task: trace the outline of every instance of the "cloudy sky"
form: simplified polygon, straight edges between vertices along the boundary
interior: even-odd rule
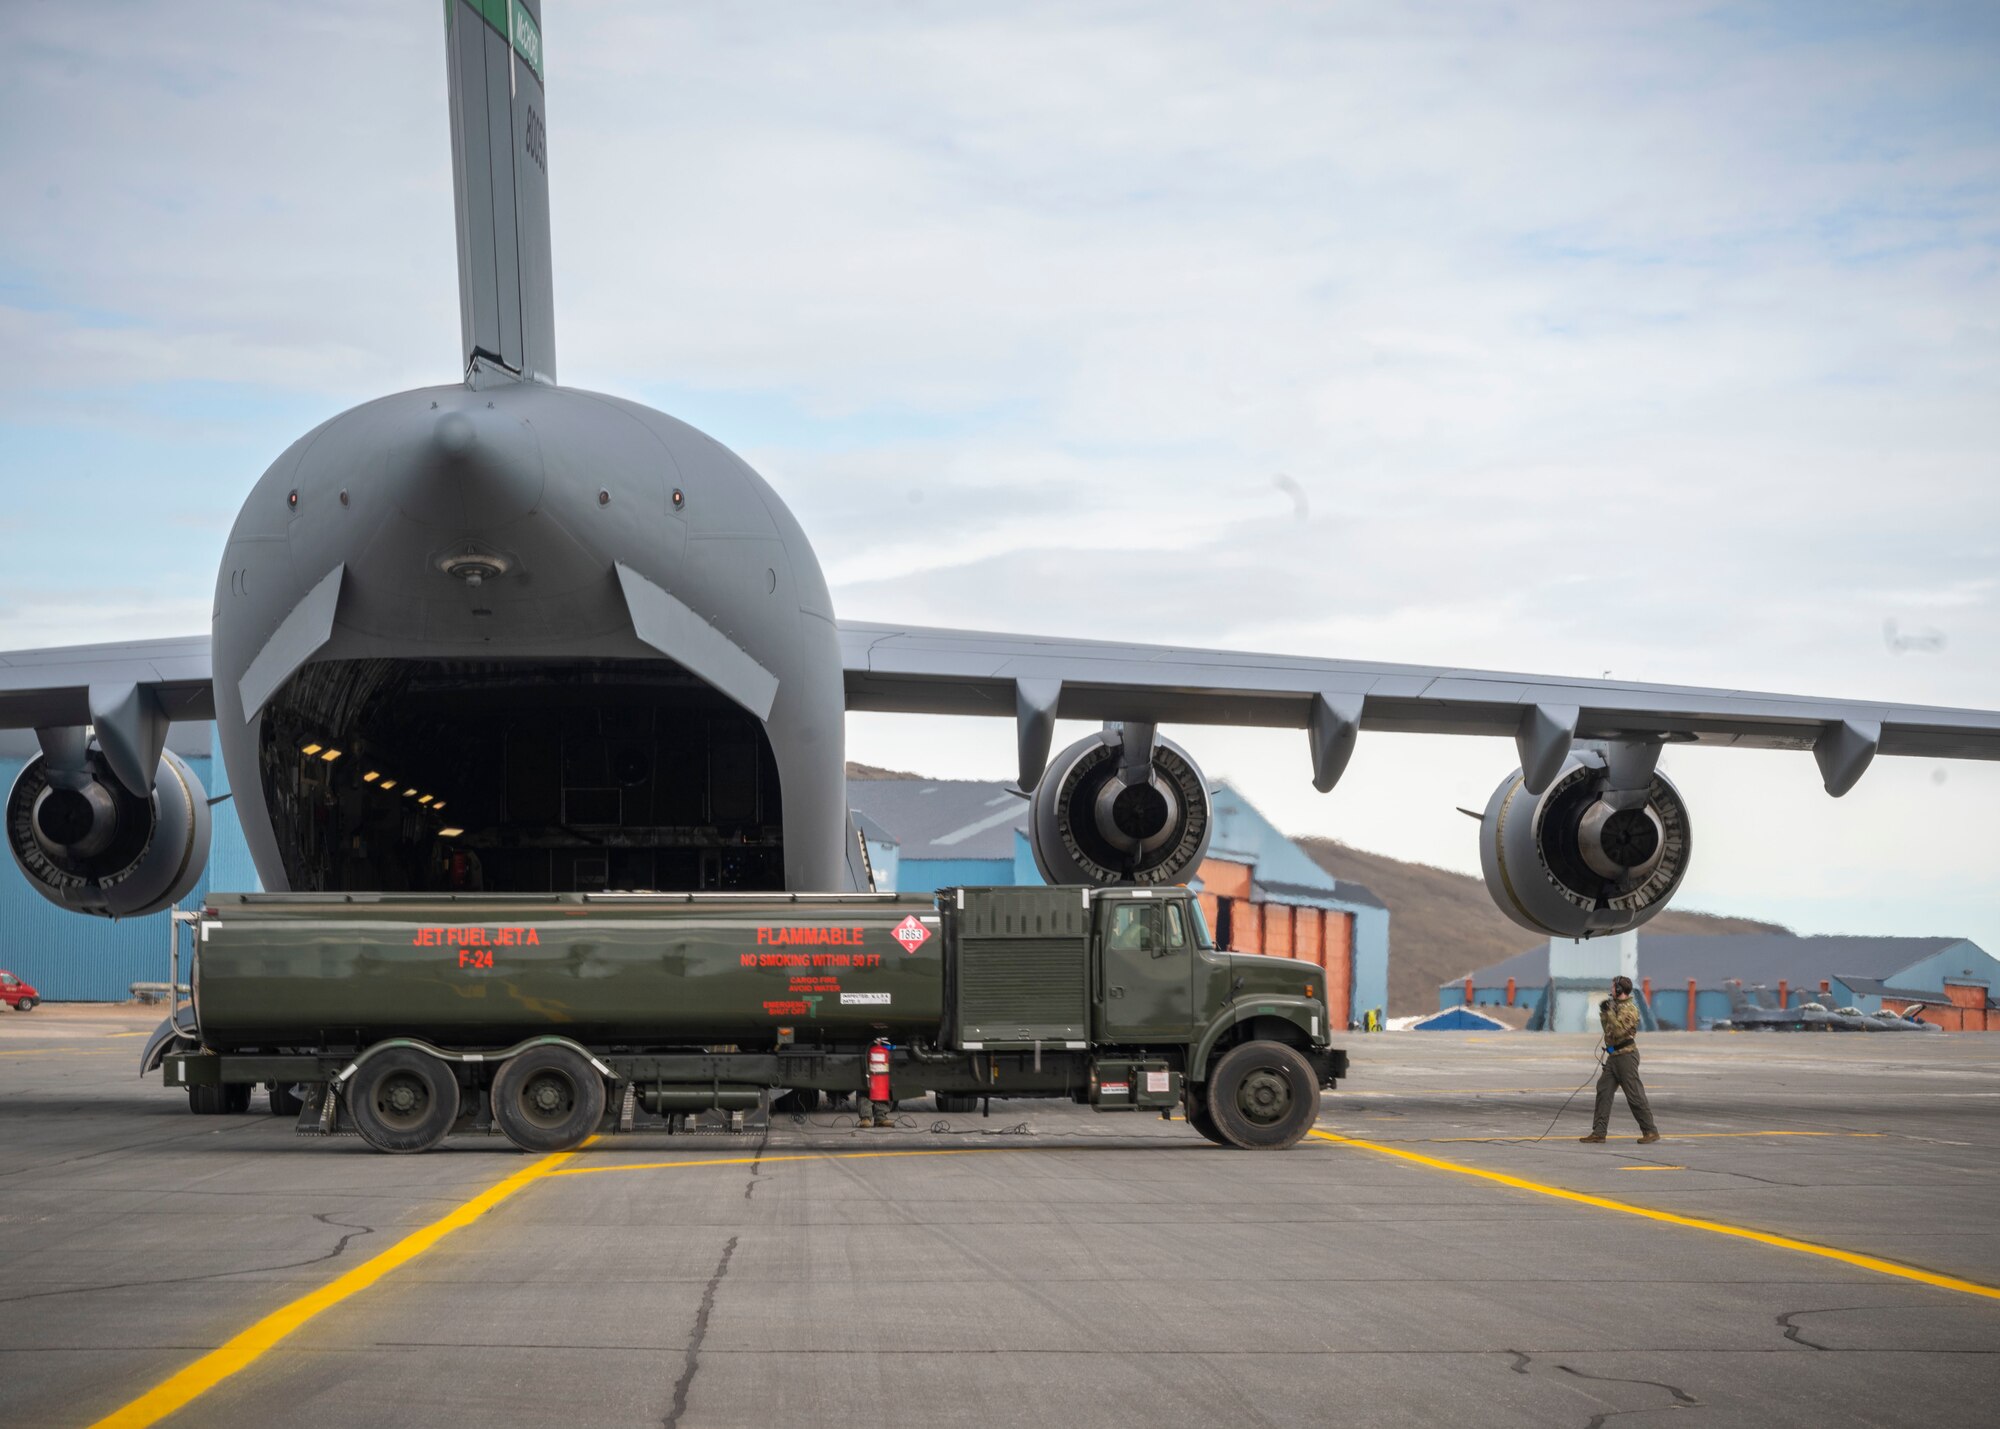
[[[642,399],[709,430],[770,478],[813,537],[843,616],[2000,708],[2000,11],[1989,5],[672,5],[552,2],[545,16],[559,356],[565,382]],[[242,494],[295,435],[358,400],[455,376],[458,338],[442,29],[437,4],[11,4],[9,77],[0,114],[0,648],[205,630],[219,550]],[[1828,801],[1807,756],[1680,750],[1665,765],[1692,799],[1698,852],[1681,905],[1775,917],[1804,931],[1971,935],[2000,951],[1999,767],[1882,760],[1847,799]],[[1312,793],[1302,733],[1173,731],[1286,828],[1472,870],[1475,830],[1452,806],[1480,803],[1514,762],[1506,743],[1368,736],[1334,795]],[[855,717],[851,756],[939,775],[1004,776],[1013,746],[1005,723]]]

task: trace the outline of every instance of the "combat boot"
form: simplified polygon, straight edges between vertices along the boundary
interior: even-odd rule
[[[1605,1133],[1599,1132],[1593,1132],[1578,1138],[1579,1142],[1586,1143],[1602,1143],[1606,1141],[1606,1137]]]

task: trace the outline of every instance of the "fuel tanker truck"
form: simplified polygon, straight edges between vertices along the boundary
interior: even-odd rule
[[[190,1003],[160,1026],[141,1059],[202,1114],[246,1110],[258,1084],[304,1134],[354,1133],[383,1152],[427,1151],[455,1132],[499,1132],[525,1151],[564,1151],[597,1134],[737,1124],[740,1113],[813,1111],[823,1096],[857,1095],[864,1116],[930,1093],[942,1111],[973,1112],[995,1097],[1067,1099],[1106,1113],[1174,1110],[1214,1143],[1248,1150],[1291,1147],[1315,1121],[1320,1093],[1346,1074],[1346,1054],[1332,1047],[1322,970],[1305,962],[1217,950],[1195,897],[1185,888],[954,887],[935,894],[211,894],[196,924]]]

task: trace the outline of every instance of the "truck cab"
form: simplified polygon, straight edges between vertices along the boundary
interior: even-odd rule
[[[952,1049],[988,1058],[1089,1050],[1091,1072],[1082,1096],[1100,1111],[1185,1108],[1188,1121],[1212,1140],[1237,1146],[1290,1145],[1316,1113],[1318,1087],[1333,1087],[1346,1071],[1346,1056],[1332,1047],[1323,973],[1312,963],[1218,950],[1194,894],[1186,887],[1109,889],[1014,887],[945,889],[939,896],[948,934],[947,994]]]

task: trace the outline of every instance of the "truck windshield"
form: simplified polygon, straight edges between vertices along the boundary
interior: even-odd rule
[[[10,973],[0,972],[0,986],[12,987],[18,984],[18,979]]]
[[[1212,950],[1215,945],[1202,909],[1198,901],[1188,900],[1185,906],[1194,930],[1196,943],[1200,948]],[[1177,913],[1183,904],[1170,905]]]

